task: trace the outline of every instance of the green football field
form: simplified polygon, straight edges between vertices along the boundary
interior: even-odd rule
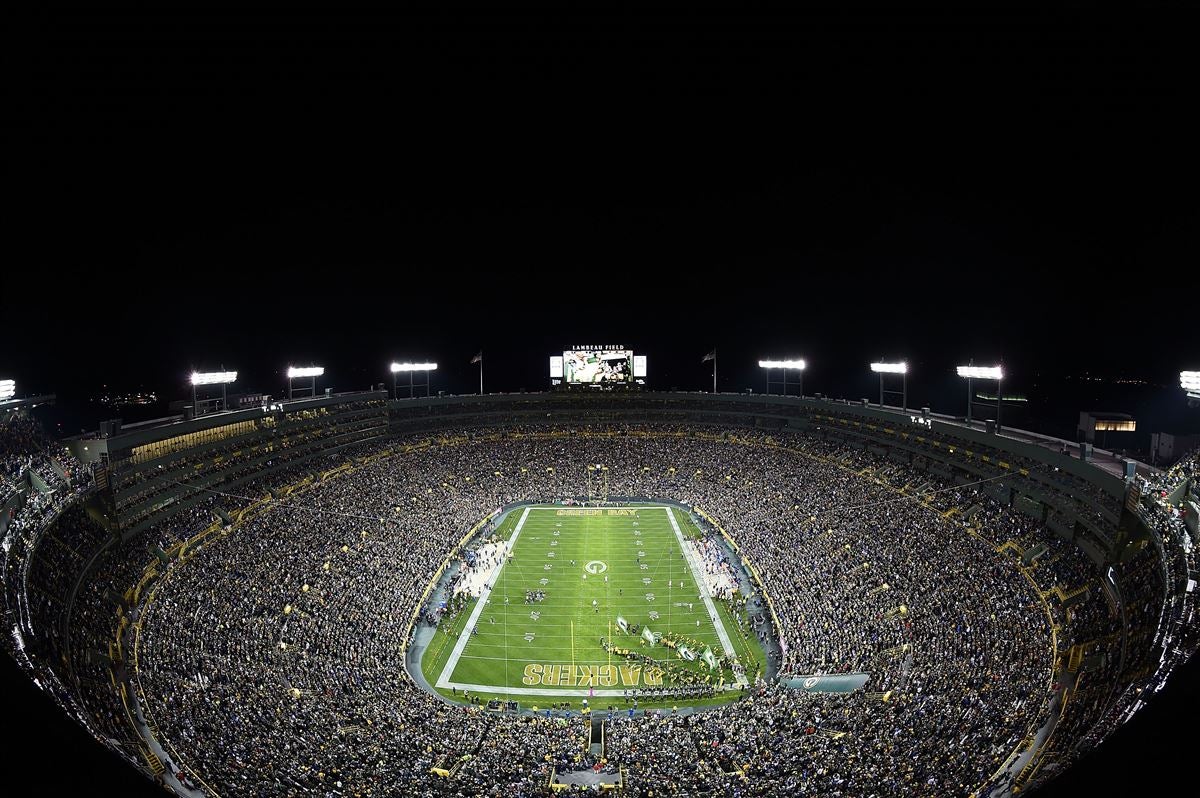
[[[515,699],[526,705],[568,702],[578,707],[585,697],[598,706],[623,696],[626,690],[677,685],[690,678],[735,685],[737,678],[731,669],[712,669],[702,661],[706,648],[717,658],[737,659],[751,679],[764,658],[754,634],[743,635],[734,616],[745,612],[709,595],[696,581],[702,566],[681,543],[700,534],[685,511],[664,505],[638,505],[620,508],[523,507],[508,512],[495,536],[511,543],[511,557],[489,572],[481,599],[472,599],[453,621],[444,621],[421,659],[424,675],[442,694],[463,696],[464,690],[487,697]],[[675,649],[620,630],[619,619],[675,641]],[[648,656],[653,663],[604,650],[600,638],[610,639],[613,647]],[[718,703],[736,696],[732,690],[726,695],[688,702],[695,704]],[[693,662],[678,656],[682,644],[698,655]],[[527,601],[527,591],[545,591],[543,600]]]

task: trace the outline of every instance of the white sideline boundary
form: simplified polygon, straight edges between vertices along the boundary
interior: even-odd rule
[[[457,664],[470,638],[470,631],[475,625],[479,616],[486,605],[493,585],[507,561],[509,555],[513,550],[516,541],[532,508],[527,506],[524,511],[507,543],[507,550],[505,555],[492,571],[485,583],[475,607],[439,677],[436,686],[444,689],[459,686],[450,682],[449,678]]]
[[[700,590],[700,595],[712,620],[719,639],[726,655],[731,658],[736,658],[736,652],[713,603],[702,565],[696,561],[692,549],[687,545],[673,512],[668,506],[667,511],[669,520],[682,552],[692,572],[695,581]],[[737,674],[737,682],[740,686],[748,683],[743,674]]]
[[[461,633],[435,685],[439,689],[455,688],[482,694],[578,697],[618,697],[626,695],[627,689],[566,689],[516,686],[512,687],[463,683],[450,681],[450,677],[456,668],[471,637],[470,633],[487,603],[491,588],[507,561],[507,557],[497,565],[485,583],[485,588]],[[702,567],[695,561],[670,506],[640,506],[637,510],[664,510],[686,561],[714,626],[725,654],[732,658],[737,656],[708,590]],[[563,509],[558,507],[533,506],[525,508],[508,543],[508,553],[512,552],[518,536],[532,510]],[[740,685],[748,684],[745,675],[739,674],[735,682]]]

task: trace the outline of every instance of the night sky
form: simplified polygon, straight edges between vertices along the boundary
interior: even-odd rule
[[[172,11],[37,13],[15,25],[4,153],[7,255],[0,284],[0,371],[26,392],[56,391],[67,406],[104,390],[155,389],[167,400],[184,398],[191,369],[237,368],[240,388],[280,394],[287,364],[322,363],[336,391],[385,382],[391,359],[437,360],[433,389],[469,393],[479,384],[469,357],[483,348],[488,390],[544,389],[547,356],[575,342],[621,343],[649,356],[651,388],[707,389],[712,381],[702,354],[718,347],[722,390],[764,389],[759,356],[806,357],[805,390],[852,398],[877,395],[870,360],[908,359],[911,403],[962,414],[964,401],[954,364],[1004,362],[1012,389],[1040,402],[1027,426],[1071,424],[1081,409],[1136,411],[1145,429],[1200,430],[1177,388],[1179,369],[1200,367],[1197,236],[1194,14],[1147,4],[1110,14],[1076,3],[1030,12],[811,11],[728,18],[697,9],[682,17],[628,8],[583,16],[499,11],[456,17],[442,9],[390,14],[198,17]],[[1084,373],[1150,382],[1131,393],[1066,380]]]

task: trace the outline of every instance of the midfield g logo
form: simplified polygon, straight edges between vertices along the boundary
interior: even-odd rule
[[[591,561],[585,564],[584,568],[589,574],[597,575],[606,571],[608,566],[603,561]]]

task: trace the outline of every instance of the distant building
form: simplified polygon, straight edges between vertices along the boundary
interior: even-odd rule
[[[1151,433],[1151,457],[1155,464],[1162,466],[1170,465],[1193,449],[1200,445],[1200,434],[1184,435],[1177,435],[1163,432]]]
[[[1136,420],[1130,415],[1122,413],[1087,411],[1081,411],[1077,428],[1077,441],[1096,444],[1099,436],[1099,446],[1103,449],[1110,449],[1109,443],[1122,448],[1129,448],[1134,442],[1134,434],[1136,430]]]

